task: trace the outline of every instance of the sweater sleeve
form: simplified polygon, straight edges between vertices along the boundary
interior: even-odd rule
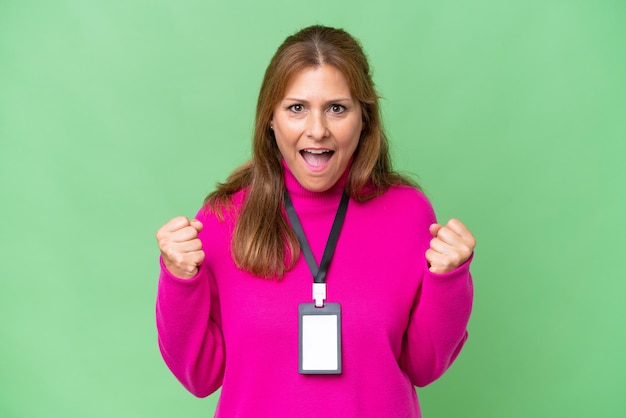
[[[209,268],[204,262],[196,276],[190,279],[180,279],[172,275],[166,268],[161,258],[161,265],[156,304],[156,320],[159,346],[163,359],[171,371],[184,387],[197,397],[205,397],[216,391],[222,384],[225,360],[224,342],[222,332],[216,317],[219,310],[216,285]]]
[[[473,286],[470,265],[473,258],[473,254],[466,262],[453,271],[443,274],[432,273],[428,268],[425,256],[418,257],[424,264],[423,268],[424,274],[413,303],[408,326],[403,342],[400,364],[415,386],[423,387],[438,379],[452,364],[458,355],[468,337],[467,329],[473,301]],[[432,216],[425,227],[436,220],[429,202],[426,209]]]
[[[469,270],[470,259],[454,271],[444,274],[434,274],[427,270],[414,304],[404,341],[400,364],[416,386],[423,387],[438,379],[450,366],[456,358],[468,337],[467,326],[471,311],[473,295],[472,279]]]

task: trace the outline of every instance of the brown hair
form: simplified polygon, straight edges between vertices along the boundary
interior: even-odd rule
[[[418,187],[414,182],[392,171],[387,140],[382,125],[377,93],[372,80],[367,59],[359,43],[344,30],[321,26],[310,26],[287,38],[274,55],[265,73],[257,103],[252,159],[237,169],[206,198],[205,203],[217,216],[222,217],[222,208],[231,206],[230,198],[236,192],[247,187],[247,195],[237,218],[232,244],[232,255],[238,267],[260,277],[279,278],[295,264],[300,250],[297,238],[282,214],[284,187],[282,157],[270,127],[274,108],[282,99],[288,83],[295,74],[306,68],[332,65],[341,71],[347,80],[354,98],[360,102],[363,120],[363,130],[354,154],[346,187],[346,191],[353,200],[364,201],[384,193],[392,184],[403,184]]]

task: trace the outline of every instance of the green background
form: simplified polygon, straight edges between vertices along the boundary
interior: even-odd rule
[[[241,2],[182,0],[0,0],[0,417],[211,417],[217,396],[200,400],[187,393],[169,372],[158,354],[153,313],[158,270],[155,230],[173,215],[194,215],[206,194],[249,154],[256,97],[264,69],[281,40],[303,26],[319,23],[345,28],[361,40],[372,62],[397,169],[417,175],[442,220],[458,216],[473,230],[479,242],[473,267],[476,295],[468,345],[445,377],[419,392],[425,417],[626,417],[626,376],[625,275],[626,199],[624,165],[626,134],[626,3],[622,0],[438,1],[366,2],[353,0],[302,2],[273,0]]]

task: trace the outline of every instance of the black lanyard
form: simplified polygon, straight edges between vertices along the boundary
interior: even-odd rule
[[[290,221],[299,241],[303,253],[313,277],[313,283],[325,283],[327,271],[334,253],[339,236],[345,217],[349,200],[348,196],[344,191],[338,208],[335,217],[326,245],[319,267],[317,265],[314,257],[288,192],[289,191],[285,191],[285,207]]]

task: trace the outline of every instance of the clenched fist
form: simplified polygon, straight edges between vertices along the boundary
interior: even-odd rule
[[[201,242],[198,238],[198,234],[202,229],[203,226],[201,222],[195,219],[190,220],[183,216],[179,216],[170,220],[157,231],[156,236],[165,266],[171,274],[179,278],[186,279],[190,278],[196,275],[199,267],[203,261],[205,256],[203,251]]]
[[[456,219],[452,219],[444,226],[435,223],[430,226],[430,232],[433,237],[430,243],[430,247],[425,253],[430,272],[440,274],[452,271],[468,260],[474,249],[476,242],[472,234],[463,223]]]

